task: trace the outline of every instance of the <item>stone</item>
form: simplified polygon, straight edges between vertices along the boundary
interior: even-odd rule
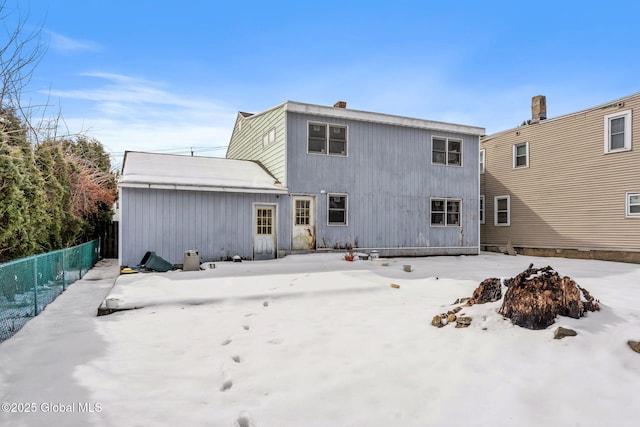
[[[468,302],[470,299],[469,297],[465,297],[463,298],[459,298],[453,303],[456,304],[460,304]]]
[[[453,314],[449,314],[447,318],[448,323],[452,323],[456,321],[457,320],[457,316],[456,315],[452,313]]]
[[[391,286],[390,287],[395,289],[399,289],[400,287],[400,285],[393,283],[389,285]]]
[[[559,327],[555,330],[554,335],[554,339],[561,339],[565,337],[572,336],[576,336],[577,334],[578,333],[574,330],[562,327]]]
[[[433,317],[432,322],[431,321],[432,326],[437,327],[439,328],[443,326],[442,323],[442,317],[439,315],[437,315]]]
[[[471,323],[472,319],[471,317],[458,317],[456,321],[456,328],[464,328],[468,327]]]
[[[640,353],[640,343],[639,341],[635,341],[629,340],[628,343],[629,347],[634,351],[637,353]]]
[[[501,280],[497,278],[488,278],[481,282],[477,288],[474,291],[471,298],[474,304],[481,304],[498,301],[502,298]]]

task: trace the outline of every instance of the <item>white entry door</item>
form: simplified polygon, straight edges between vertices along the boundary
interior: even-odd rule
[[[292,209],[293,216],[292,221],[293,226],[292,233],[292,250],[316,250],[315,219],[315,208],[314,204],[315,198],[310,196],[294,196],[292,199],[293,204]]]
[[[254,241],[254,260],[272,259],[276,257],[276,236],[275,207],[266,205],[256,205],[255,208]]]

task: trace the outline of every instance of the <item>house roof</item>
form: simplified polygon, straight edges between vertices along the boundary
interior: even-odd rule
[[[122,171],[119,181],[119,187],[147,188],[181,190],[232,192],[287,194],[287,189],[282,185],[258,163],[252,161],[207,157],[199,157],[126,151]]]
[[[277,108],[284,107],[285,111],[297,113],[339,118],[361,121],[408,127],[434,130],[466,134],[477,136],[485,135],[487,129],[480,127],[457,124],[423,119],[400,116],[388,114],[364,111],[345,108],[303,103],[294,101],[286,101],[259,113],[253,114],[240,112],[243,118],[251,120]]]

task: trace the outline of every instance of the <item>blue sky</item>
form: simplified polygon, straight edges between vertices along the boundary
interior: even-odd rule
[[[60,110],[70,133],[83,131],[102,142],[118,162],[124,150],[162,150],[185,153],[193,146],[197,154],[223,156],[238,111],[258,112],[287,100],[326,105],[345,100],[349,108],[485,127],[488,134],[515,127],[530,117],[531,96],[546,95],[549,118],[594,106],[640,91],[640,3],[634,0],[611,2],[575,1],[407,1],[269,1],[57,0],[9,0],[6,7],[18,5],[31,26],[43,23],[43,37],[50,47],[36,70],[27,95],[32,103],[49,96],[53,114]]]

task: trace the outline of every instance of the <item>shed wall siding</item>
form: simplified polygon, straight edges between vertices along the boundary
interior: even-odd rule
[[[183,262],[184,251],[194,249],[199,251],[201,260],[206,261],[225,259],[237,254],[250,260],[253,255],[253,202],[279,203],[280,198],[275,195],[236,193],[162,190],[134,188],[121,188],[121,265],[136,266],[147,251],[152,251],[173,264]],[[280,218],[278,218],[278,231],[282,230]]]
[[[611,105],[525,126],[484,139],[480,146],[486,150],[486,171],[481,180],[481,192],[486,198],[486,224],[482,226],[482,245],[505,245],[510,238],[514,247],[578,249],[640,250],[640,218],[625,218],[625,198],[627,192],[640,192],[640,94],[625,99],[623,108]],[[632,151],[604,154],[604,117],[610,113],[632,109]],[[507,227],[494,227],[494,199],[495,195],[511,195],[511,225]],[[529,167],[513,170],[512,165],[512,145],[529,142]]]
[[[479,137],[404,127],[294,113],[289,113],[287,119],[288,187],[290,193],[315,194],[317,202],[317,248],[344,247],[348,245],[364,248],[467,248],[470,251],[440,250],[433,252],[416,250],[415,254],[440,253],[476,253],[479,243],[478,215],[479,189]],[[309,121],[344,125],[348,126],[348,157],[307,154],[307,127]],[[431,165],[431,135],[460,138],[463,142],[463,167]],[[462,199],[461,227],[431,227],[430,222],[430,197],[445,197]],[[327,197],[328,193],[348,193],[348,226],[327,226]]]
[[[285,115],[284,106],[280,106],[255,116],[243,117],[240,114],[234,128],[226,157],[233,159],[251,160],[258,161],[267,168],[273,176],[286,186],[285,161]],[[263,148],[262,136],[274,127],[276,131],[276,141]]]

